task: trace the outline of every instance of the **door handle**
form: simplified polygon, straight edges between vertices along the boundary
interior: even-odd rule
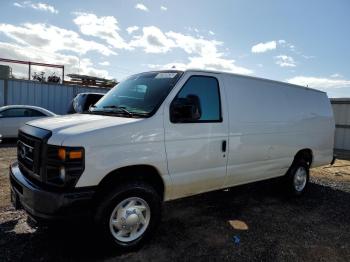
[[[224,140],[222,142],[222,152],[226,152],[227,142],[228,141]]]

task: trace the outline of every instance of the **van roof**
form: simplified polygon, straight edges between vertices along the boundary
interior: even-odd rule
[[[187,70],[183,70],[183,72],[200,72],[204,73],[223,74],[232,75],[245,78],[260,80],[269,82],[278,83],[294,87],[299,88],[305,89],[309,90],[326,94],[326,92],[316,89],[299,85],[289,83],[280,81],[274,80],[258,77],[245,75],[234,73],[224,72],[212,70],[193,69],[185,69]]]

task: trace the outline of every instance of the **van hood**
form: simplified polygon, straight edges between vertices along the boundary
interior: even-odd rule
[[[54,133],[63,133],[66,135],[73,135],[88,132],[99,129],[107,128],[113,126],[122,125],[139,121],[143,120],[139,118],[129,118],[110,116],[101,115],[85,114],[74,114],[72,115],[60,116],[45,118],[28,122],[27,124],[33,126],[52,131]]]

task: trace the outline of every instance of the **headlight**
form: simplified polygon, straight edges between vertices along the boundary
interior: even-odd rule
[[[64,166],[61,166],[59,169],[59,177],[61,181],[65,181],[66,179],[66,171]]]
[[[62,147],[58,146],[48,145],[47,156],[46,174],[46,178],[47,183],[57,186],[66,187],[73,187],[76,183],[84,170],[84,148],[80,147]]]

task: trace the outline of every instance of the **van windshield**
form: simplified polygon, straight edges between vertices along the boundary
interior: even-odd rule
[[[148,117],[154,114],[165,98],[181,76],[181,71],[158,71],[156,72],[150,72],[134,75],[121,82],[111,90],[93,106],[90,108],[88,113],[99,114],[105,114],[129,117]]]

